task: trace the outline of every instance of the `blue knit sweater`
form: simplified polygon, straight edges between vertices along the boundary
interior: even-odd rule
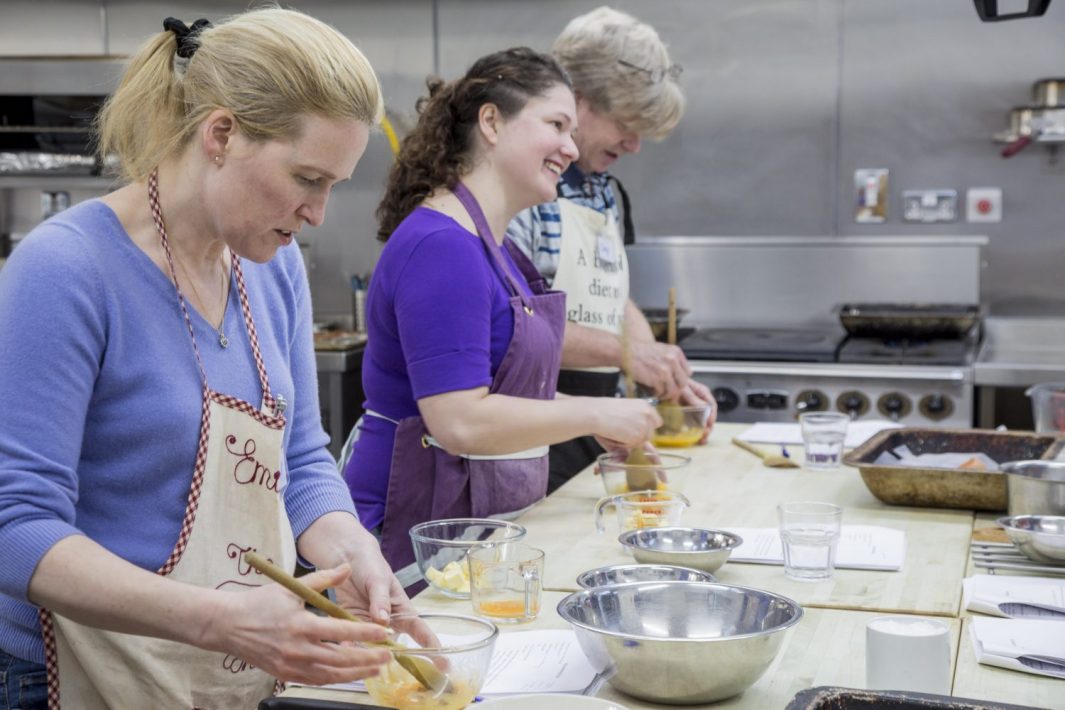
[[[111,209],[94,199],[72,207],[33,230],[14,251],[0,275],[0,648],[22,659],[44,662],[36,608],[26,601],[28,583],[40,559],[59,539],[82,533],[135,565],[154,571],[164,563],[175,544],[182,521],[193,469],[201,414],[201,380],[172,282],[131,240]],[[354,512],[350,496],[328,452],[318,408],[309,289],[298,249],[291,245],[265,265],[241,261],[270,387],[289,402],[284,439],[289,479],[283,497],[297,538],[317,517],[334,510]],[[211,388],[260,405],[261,391],[234,283],[224,323],[230,347],[221,349],[216,331],[195,311],[189,310]]]

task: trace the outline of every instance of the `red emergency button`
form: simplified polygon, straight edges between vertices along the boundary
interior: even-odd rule
[[[991,212],[992,208],[992,204],[990,200],[986,199],[980,199],[976,204],[977,211],[981,214],[987,214]]]

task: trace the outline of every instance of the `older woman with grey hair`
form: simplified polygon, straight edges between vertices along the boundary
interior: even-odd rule
[[[691,378],[691,368],[679,347],[656,342],[644,316],[629,297],[628,269],[624,247],[634,240],[627,193],[607,171],[622,155],[639,153],[642,139],[662,140],[668,136],[683,116],[685,101],[678,81],[682,68],[674,62],[653,27],[627,14],[605,6],[573,19],[556,39],[551,51],[571,76],[577,103],[578,127],[574,135],[581,156],[559,177],[556,200],[521,212],[507,228],[511,242],[531,258],[548,283],[567,294],[567,322],[558,392],[587,396],[614,396],[623,359],[622,332],[629,341],[628,358],[634,379],[662,399],[698,404],[714,401],[707,387]],[[589,436],[551,447],[549,492],[555,489],[589,464],[604,450]],[[620,229],[614,184],[623,204],[624,230]]]

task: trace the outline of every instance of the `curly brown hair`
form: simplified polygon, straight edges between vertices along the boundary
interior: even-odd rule
[[[568,74],[552,56],[524,47],[518,47],[493,53],[476,61],[462,78],[448,83],[436,77],[427,80],[429,95],[417,101],[418,121],[413,131],[403,139],[400,151],[390,173],[385,194],[376,212],[379,223],[378,239],[384,243],[404,219],[436,189],[442,186],[451,189],[470,168],[473,129],[477,126],[480,107],[491,102],[506,119],[522,111],[530,98],[543,95],[559,84],[573,88]]]

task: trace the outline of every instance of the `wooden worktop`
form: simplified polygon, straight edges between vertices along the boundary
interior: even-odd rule
[[[864,688],[865,624],[880,613],[902,613],[942,617],[953,630],[954,696],[1065,710],[1065,681],[989,667],[976,662],[960,607],[961,583],[969,563],[969,545],[974,523],[973,512],[884,506],[867,491],[856,469],[845,467],[824,471],[765,468],[757,458],[729,443],[746,425],[718,424],[707,445],[683,450],[694,459],[682,490],[693,501],[682,522],[686,525],[715,528],[776,526],[776,505],[781,501],[819,500],[844,506],[843,524],[879,525],[905,530],[907,547],[904,565],[899,572],[840,570],[827,582],[796,582],[786,579],[781,566],[728,563],[716,574],[722,582],[758,587],[788,596],[804,606],[805,618],[790,632],[771,668],[743,695],[705,707],[719,708],[782,709],[802,689],[820,685]],[[518,520],[529,530],[526,542],[546,550],[545,595],[541,617],[530,624],[501,627],[504,633],[537,628],[563,628],[567,625],[554,611],[559,600],[576,587],[574,580],[581,571],[608,564],[631,562],[617,542],[616,518],[608,518],[607,534],[597,534],[593,521],[593,505],[605,492],[601,481],[588,469]],[[448,599],[430,589],[413,600],[420,610],[472,613],[469,602]],[[666,707],[624,696],[607,685],[599,692],[633,710]],[[353,698],[351,693],[302,689],[289,690],[292,695],[337,699]],[[801,447],[791,452],[801,460]]]

